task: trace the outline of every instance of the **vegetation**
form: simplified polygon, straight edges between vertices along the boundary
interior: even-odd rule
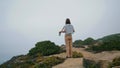
[[[63,52],[65,52],[65,47],[64,45],[60,47],[58,46],[54,43],[50,41],[44,41],[36,43],[34,48],[30,49],[28,54],[27,55],[23,55],[15,56],[13,58],[6,62],[1,65],[0,64],[0,68],[51,68],[51,67],[60,63],[64,62],[65,59],[58,57],[53,57],[55,56],[49,57],[49,55],[60,53]],[[116,50],[120,50],[120,34],[115,34],[107,36],[106,36],[97,40],[95,40],[92,38],[88,38],[83,41],[81,40],[76,40],[73,44],[74,47],[83,47],[85,45],[90,45],[88,49],[89,50],[91,50],[96,52],[107,51]],[[84,59],[84,61],[83,65],[87,68],[99,68],[98,66],[101,64],[105,64],[101,62],[99,63],[97,63],[94,61],[86,59]],[[110,67],[119,66],[120,64],[120,57],[116,57],[112,62],[110,65]],[[84,56],[82,54],[77,52],[73,52],[73,58],[79,58]]]
[[[83,54],[79,52],[79,53],[75,51],[73,52],[73,56],[71,57],[75,58],[79,58],[83,57]]]
[[[113,59],[112,64],[113,68],[115,66],[120,66],[120,57],[117,57]]]
[[[44,41],[36,43],[35,47],[30,50],[29,51],[28,55],[34,55],[38,53],[43,54],[41,55],[46,56],[54,54],[60,53],[61,49],[61,48],[53,43],[54,42],[48,41]]]
[[[53,56],[52,57],[48,57],[43,61],[39,64],[37,64],[36,63],[35,68],[52,68],[52,66],[56,65],[63,62],[65,59]]]
[[[77,40],[73,42],[73,47],[84,47],[86,45],[92,45],[97,41],[90,37],[84,40],[85,41],[79,40]]]
[[[107,51],[116,50],[120,50],[120,34],[115,34],[107,36],[106,36],[100,39],[97,40],[102,42],[100,43],[102,44],[94,45],[90,46],[89,50],[92,50],[96,52]]]
[[[56,45],[52,42],[50,41],[41,41],[43,42],[38,42],[35,46],[35,47],[31,49],[27,55],[23,55],[15,56],[13,58],[6,62],[1,65],[0,64],[0,68],[50,68],[54,65],[58,64],[64,61],[64,59],[63,58],[55,57],[48,57],[48,55],[50,55],[54,54],[59,53],[62,51],[62,48]]]
[[[47,57],[45,58],[41,56],[40,58],[40,56],[35,58],[32,58],[30,55],[29,59],[25,58],[27,59],[23,59],[25,57],[21,57],[20,55],[20,57],[16,57],[16,59],[15,60],[11,60],[1,65],[0,64],[0,68],[53,68],[51,67],[60,63],[64,62],[65,59],[58,57],[53,57],[55,56],[49,57]],[[26,57],[28,57],[27,55]],[[18,58],[22,58],[20,59]]]
[[[73,42],[73,47],[83,47],[83,41],[81,40],[77,40]]]
[[[32,68],[32,67],[35,63],[31,60],[29,56],[25,55],[19,55],[21,56],[16,56],[12,58],[12,59],[5,63],[1,65],[0,64],[0,68]]]
[[[112,68],[111,65],[111,63],[106,60],[101,60],[97,61],[90,59],[85,59],[84,57],[83,62],[83,66],[86,68]]]
[[[95,61],[87,59],[83,59],[83,66],[86,68],[99,68],[97,63]]]
[[[95,41],[93,38],[89,37],[90,38],[85,39],[83,43],[83,45],[92,45],[96,42]]]

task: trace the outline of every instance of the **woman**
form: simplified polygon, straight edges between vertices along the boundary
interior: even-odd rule
[[[71,19],[67,18],[65,24],[65,25],[61,31],[60,30],[59,34],[64,33],[65,33],[65,37],[66,51],[66,58],[68,58],[72,57],[72,35],[75,31],[72,25],[71,24],[70,20]]]

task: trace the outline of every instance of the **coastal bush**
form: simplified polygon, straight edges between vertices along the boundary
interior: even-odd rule
[[[92,45],[97,41],[93,39],[94,38],[89,37],[84,40],[75,40],[73,43],[73,47],[79,48],[79,47],[83,48],[87,45]]]
[[[83,64],[84,68],[99,68],[98,64],[96,64],[98,63],[93,60],[87,59],[84,58],[83,60]]]
[[[65,59],[58,57],[53,56],[51,57],[44,58],[46,59],[44,60],[39,64],[35,65],[35,68],[53,68],[51,67],[60,63],[64,62]]]
[[[95,42],[96,41],[92,38],[90,37],[88,38],[83,41],[83,45],[93,45]]]
[[[120,57],[117,57],[113,59],[112,65],[115,66],[120,66]]]
[[[79,52],[79,53],[75,51],[73,52],[73,56],[71,57],[75,58],[79,58],[83,57],[83,54]]]
[[[83,47],[83,41],[81,40],[75,40],[73,43],[73,47]]]
[[[48,41],[41,41],[43,42],[39,42],[35,44],[35,47],[30,50],[29,51],[28,55],[34,55],[38,53],[43,54],[41,55],[46,56],[54,54],[60,53],[61,49],[61,48],[53,43],[54,42]]]

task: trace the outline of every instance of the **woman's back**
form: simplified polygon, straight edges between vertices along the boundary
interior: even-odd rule
[[[66,35],[67,34],[72,34],[74,31],[74,29],[72,25],[70,24],[66,24],[64,27]]]

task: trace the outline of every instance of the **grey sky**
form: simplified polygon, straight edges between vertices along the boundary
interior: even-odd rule
[[[70,18],[72,23],[74,27],[76,32],[73,36],[73,40],[82,39],[84,39],[88,37],[92,37],[96,39],[99,38],[103,37],[103,36],[116,33],[120,33],[120,0],[0,0],[0,63],[5,61],[13,56],[21,54],[25,54],[28,53],[28,50],[33,47],[36,42],[46,40],[50,40],[56,43],[57,44],[64,44],[64,33],[60,38],[58,35],[59,30],[64,26],[66,17],[67,18]]]

